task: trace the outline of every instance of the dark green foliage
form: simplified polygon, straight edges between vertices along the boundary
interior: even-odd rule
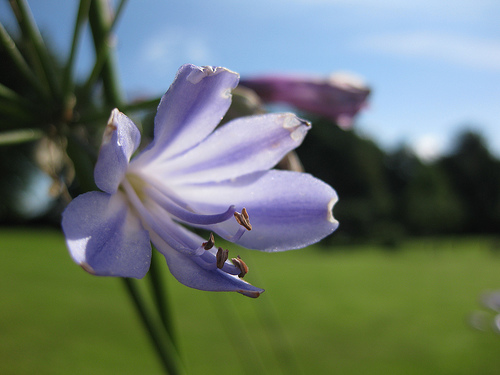
[[[338,191],[339,201],[333,211],[341,226],[331,239],[368,240],[395,245],[403,235],[432,235],[454,233],[496,233],[500,227],[500,162],[491,155],[485,143],[478,134],[467,132],[460,135],[455,149],[451,154],[433,162],[423,162],[407,147],[403,146],[392,152],[385,152],[372,141],[360,136],[353,130],[345,131],[323,119],[315,122],[304,143],[297,151],[306,171],[332,185]]]
[[[345,131],[326,121],[317,121],[301,146],[297,151],[306,171],[323,180],[335,188],[339,196],[339,201],[335,207],[335,215],[341,223],[341,229],[340,233],[357,238],[366,238],[371,237],[390,224],[390,218],[393,211],[393,201],[386,176],[384,164],[385,154],[373,141],[359,137],[355,132]]]
[[[453,188],[457,192],[464,207],[465,213],[464,231],[476,233],[497,233],[500,227],[500,161],[495,159],[488,150],[485,140],[478,134],[471,131],[466,131],[459,135],[455,148],[450,155],[442,159],[439,163],[442,167]]]

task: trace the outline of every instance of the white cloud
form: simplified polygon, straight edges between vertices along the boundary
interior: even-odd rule
[[[389,17],[397,15],[400,16],[402,13],[420,16],[439,18],[469,19],[473,18],[478,19],[485,16],[488,16],[493,9],[498,10],[499,5],[497,0],[406,0],[402,1],[392,0],[281,0],[282,3],[286,3],[288,6],[293,3],[311,6],[326,6],[350,8],[362,13],[367,13],[373,16],[380,16]]]
[[[416,139],[413,143],[412,147],[415,153],[421,160],[426,161],[432,161],[438,158],[442,154],[444,147],[444,143],[441,138],[435,135],[427,134]]]
[[[212,60],[212,54],[209,48],[207,41],[201,36],[190,33],[184,30],[174,28],[158,33],[152,33],[150,38],[143,43],[142,48],[139,54],[140,64],[154,70],[156,74],[165,74],[171,69],[176,69],[182,64],[188,62],[196,64],[205,65]]]
[[[445,62],[470,67],[489,70],[500,71],[500,40],[479,38],[475,37],[422,31],[388,34],[370,35],[358,40],[354,43],[355,47],[377,52],[404,57],[421,58]]]

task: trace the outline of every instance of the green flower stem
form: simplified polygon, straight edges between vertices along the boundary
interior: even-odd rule
[[[87,142],[82,140],[81,138],[74,134],[69,134],[67,137],[67,146],[66,151],[74,166],[75,173],[81,190],[83,192],[93,191],[98,189],[94,180],[94,168],[97,158],[97,150]]]
[[[126,113],[130,113],[142,111],[147,111],[156,110],[160,102],[160,98],[153,99],[122,104],[123,105],[117,108],[122,112]],[[91,112],[92,113],[83,113],[79,119],[79,123],[105,122],[109,117],[111,112],[108,107],[103,109]]]
[[[63,82],[63,92],[66,98],[70,93],[74,87],[73,75],[76,52],[78,46],[82,31],[85,22],[88,18],[88,14],[91,0],[81,0],[76,20],[70,52],[65,68]]]
[[[111,29],[114,24],[107,2],[103,0],[93,0],[90,7],[89,19],[94,42],[94,47],[96,54],[96,62],[92,72],[84,87],[87,93],[90,94],[92,86],[98,76],[102,77],[104,90],[108,106],[120,108],[124,101],[118,77],[118,71],[112,44],[110,40]],[[117,9],[123,9],[122,5]]]
[[[126,105],[122,108],[119,109],[123,112],[132,112],[144,110],[152,110],[150,109],[156,110],[160,102],[161,98],[157,98],[153,99],[143,100],[139,101],[125,104]]]
[[[18,126],[22,126],[23,127],[36,125],[37,119],[34,109],[34,105],[9,88],[1,84],[0,85],[0,112],[1,114],[0,129],[12,129]]]
[[[47,101],[49,97],[49,92],[47,87],[43,85],[36,75],[34,73],[26,61],[10,36],[0,22],[0,43],[3,48],[12,62],[19,72],[26,80],[38,93],[41,97]]]
[[[159,252],[153,251],[151,266],[148,273],[154,300],[161,322],[173,345],[176,346],[175,334],[173,327],[172,320],[164,286],[164,281],[161,275],[161,270],[158,266],[159,256]]]
[[[44,134],[41,130],[37,129],[22,129],[20,130],[16,130],[4,132],[0,132],[0,146],[16,144],[26,142],[30,142],[42,138],[43,134]]]
[[[112,32],[128,0],[121,0],[118,5],[115,11],[115,15],[112,21],[112,23],[108,32]]]
[[[180,373],[179,368],[180,360],[174,347],[167,334],[160,335],[160,332],[166,332],[162,329],[161,325],[156,323],[147,308],[135,284],[134,280],[127,278],[122,278],[125,286],[133,302],[145,328],[148,332],[154,346],[165,370],[167,374],[176,375]]]
[[[225,330],[227,337],[231,342],[241,366],[241,372],[249,375],[254,374],[266,374],[265,367],[262,359],[262,355],[248,330],[247,325],[231,302],[231,297],[224,292],[219,295],[215,296],[208,295],[211,304],[216,315],[224,317],[223,321],[221,321],[221,327]],[[235,336],[235,327],[237,327],[237,333]]]
[[[0,98],[5,105],[11,107],[11,109],[22,112],[26,115],[25,112],[33,110],[33,106],[31,103],[16,92],[10,89],[6,86],[0,83]]]
[[[32,44],[34,50],[33,61],[36,66],[40,66],[41,70],[40,74],[43,74],[48,84],[53,96],[56,100],[60,100],[61,96],[61,87],[56,74],[53,63],[32,15],[28,3],[24,0],[10,0],[11,6],[17,18],[20,27],[24,35]]]

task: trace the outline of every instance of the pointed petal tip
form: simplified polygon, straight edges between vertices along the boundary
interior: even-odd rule
[[[225,72],[237,76],[239,79],[239,74],[235,72],[223,67],[205,66],[198,66],[187,64],[182,67],[186,69],[191,69],[192,71],[187,75],[186,80],[193,84],[197,84],[201,82],[204,78],[215,75]]]
[[[300,126],[312,127],[310,126],[312,126],[310,122],[304,119],[298,118],[295,114],[291,113],[285,113],[282,115],[286,116],[283,126],[288,129],[294,129]]]
[[[288,130],[292,139],[296,142],[301,142],[305,135],[311,127],[311,123],[306,120],[302,119],[291,113],[283,113],[284,119],[283,124],[283,128]]]

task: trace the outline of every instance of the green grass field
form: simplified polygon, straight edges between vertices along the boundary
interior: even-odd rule
[[[467,321],[470,312],[481,308],[477,298],[486,290],[500,288],[500,255],[492,251],[493,242],[487,239],[412,240],[393,252],[371,246],[343,247],[330,252],[318,247],[278,254],[266,254],[233,248],[231,255],[240,254],[250,267],[248,281],[265,288],[266,292],[256,301],[236,294],[202,292],[182,286],[173,279],[165,266],[165,281],[169,295],[182,354],[188,374],[406,374],[482,374],[497,374],[500,370],[500,335],[471,329]],[[162,370],[119,279],[93,277],[84,272],[70,260],[61,234],[56,230],[0,229],[0,374],[160,374]]]

